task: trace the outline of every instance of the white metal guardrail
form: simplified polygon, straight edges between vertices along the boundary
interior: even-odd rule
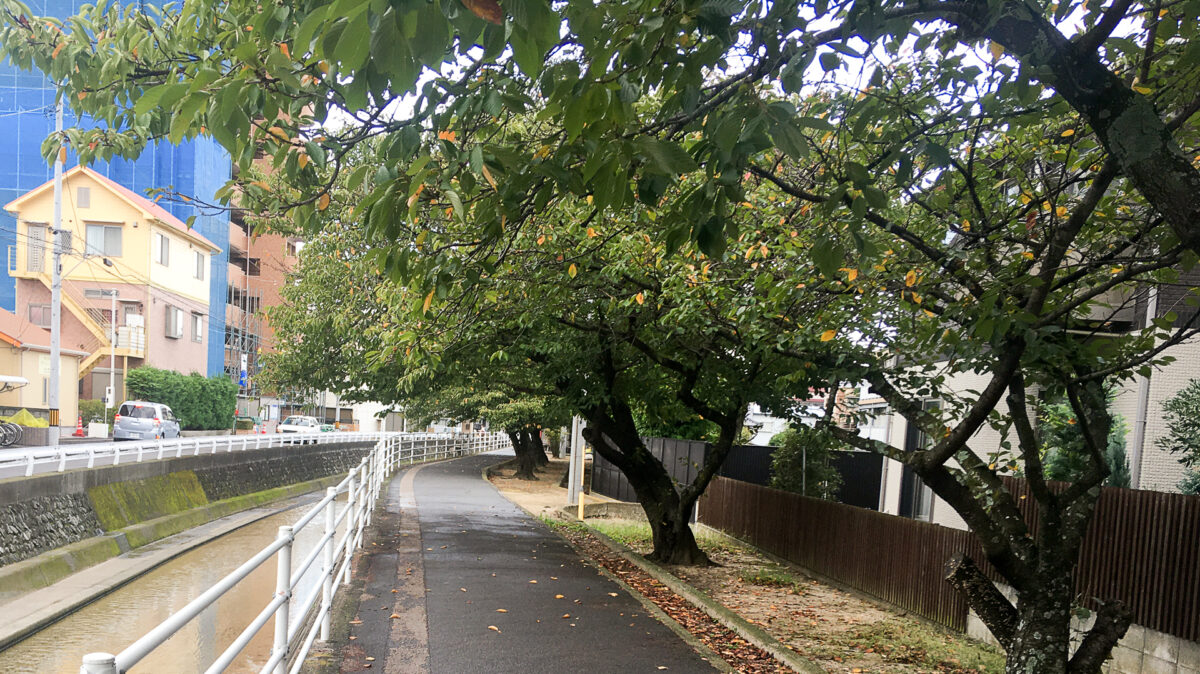
[[[380,437],[372,451],[335,487],[327,488],[324,498],[305,513],[293,526],[281,526],[276,540],[118,654],[92,653],[84,656],[79,674],[123,674],[231,590],[245,577],[275,556],[277,560],[277,580],[275,594],[205,672],[218,674],[234,663],[243,649],[274,617],[274,638],[271,656],[259,672],[275,674],[297,674],[316,639],[328,640],[331,628],[331,609],[336,583],[350,584],[352,553],[362,545],[364,527],[370,524],[372,511],[387,477],[400,465],[473,454],[511,446],[506,434],[389,434],[371,434]],[[315,522],[324,526],[324,535],[300,564],[293,568],[291,549],[297,533]],[[321,576],[305,597],[293,596],[307,573],[316,570]],[[339,510],[336,498],[341,492],[349,493],[345,506]],[[343,521],[346,525],[340,539],[336,534]]]
[[[0,478],[36,475],[73,469],[120,465],[124,463],[253,450],[299,444],[359,443],[376,441],[395,434],[384,433],[334,432],[314,432],[182,437],[174,439],[68,444],[58,446],[28,447],[16,447],[0,450]],[[405,434],[406,438],[445,437],[447,434]]]

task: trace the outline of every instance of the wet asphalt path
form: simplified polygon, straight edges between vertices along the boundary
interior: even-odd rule
[[[481,475],[482,468],[503,458],[484,455],[425,466],[405,480],[397,476],[389,488],[388,509],[398,512],[408,536],[393,534],[400,557],[371,572],[377,588],[371,595],[386,596],[389,583],[398,589],[390,594],[405,619],[393,619],[389,631],[359,629],[356,644],[385,655],[384,672],[429,672],[433,674],[576,672],[711,672],[716,670],[666,627],[647,614],[640,603],[578,556],[561,538],[500,495]],[[411,515],[414,495],[418,522],[415,528]],[[425,591],[421,607],[419,582],[423,578]],[[423,618],[426,634],[419,634]],[[414,539],[419,528],[419,550]]]

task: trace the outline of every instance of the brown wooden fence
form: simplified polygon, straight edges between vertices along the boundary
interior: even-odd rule
[[[982,562],[982,551],[972,533],[717,477],[700,502],[699,521],[834,580],[957,630],[965,630],[967,610],[966,602],[943,579],[943,563],[958,551]],[[1105,488],[1084,543],[1077,575],[1077,588],[1082,596],[1124,600],[1133,610],[1136,623],[1191,640],[1200,640],[1200,497],[1123,489]],[[1025,485],[1016,480],[1009,487],[1023,494]]]

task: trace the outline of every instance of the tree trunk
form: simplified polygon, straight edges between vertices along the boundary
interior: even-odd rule
[[[517,470],[513,477],[517,479],[528,480],[536,480],[536,458],[533,453],[532,447],[524,430],[514,432],[507,432],[512,442],[517,461]]]
[[[1072,593],[1072,575],[1068,572],[1053,578],[1045,579],[1041,588],[1032,588],[1022,593],[1017,608],[1017,622],[1007,651],[1006,670],[1007,674],[1066,674],[1068,670]]]
[[[549,461],[548,457],[546,456],[544,444],[541,435],[541,431],[537,429],[532,429],[528,431],[531,442],[531,451],[534,455],[534,459],[537,467],[542,467],[548,465]]]
[[[654,548],[648,559],[664,564],[681,565],[711,565],[707,556],[698,546],[689,524],[692,503],[682,501],[673,481],[660,462],[645,447],[637,433],[630,417],[628,424],[621,424],[601,418],[589,420],[589,426],[584,432],[595,451],[618,467],[630,482],[646,515],[651,528]]]

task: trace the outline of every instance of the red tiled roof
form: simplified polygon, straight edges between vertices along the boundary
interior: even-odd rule
[[[153,201],[144,197],[89,167],[79,165],[72,168],[64,174],[64,181],[77,174],[82,173],[95,180],[163,224],[191,237],[208,246],[214,251],[221,250],[209,240]],[[5,210],[13,210],[16,204],[35,194],[53,186],[53,181],[49,181],[29,191],[5,205]]]
[[[7,310],[0,309],[0,335],[9,338],[2,340],[18,347],[26,344],[48,348],[51,340],[50,332]]]
[[[71,170],[81,172],[105,185],[161,222],[178,230],[188,234],[211,246],[215,251],[220,249],[194,229],[189,228],[186,223],[182,221],[153,201],[144,197],[90,168],[85,166],[78,166]]]

